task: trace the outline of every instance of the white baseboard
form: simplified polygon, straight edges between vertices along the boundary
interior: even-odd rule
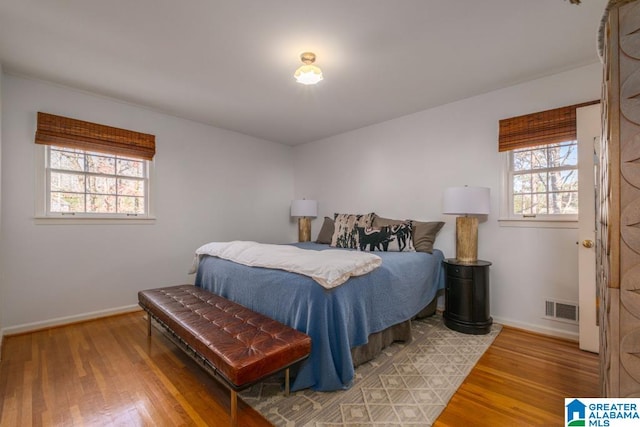
[[[17,334],[30,332],[58,326],[106,317],[114,315],[127,313],[142,310],[138,304],[125,306],[102,310],[64,317],[56,318],[44,321],[29,323],[0,329],[0,358],[2,354],[2,344],[4,337]],[[579,333],[541,326],[528,323],[516,321],[493,316],[494,322],[503,325],[566,339],[577,342],[579,341]]]
[[[577,342],[579,341],[579,332],[574,332],[531,324],[529,323],[515,321],[493,316],[493,322],[508,326],[555,337],[562,338]]]
[[[114,315],[127,313],[142,310],[140,306],[136,304],[135,305],[131,305],[96,311],[58,318],[8,327],[0,330],[0,339],[7,336],[23,333],[26,333],[58,326],[106,317]]]

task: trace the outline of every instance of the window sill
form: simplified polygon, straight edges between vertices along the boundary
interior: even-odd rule
[[[553,228],[574,229],[578,229],[578,219],[549,219],[547,220],[536,218],[525,219],[521,218],[500,218],[498,222],[501,227],[539,228]]]
[[[88,225],[92,224],[101,225],[113,225],[117,224],[124,225],[130,225],[134,224],[139,225],[151,225],[155,224],[156,218],[152,217],[137,218],[133,217],[119,218],[108,218],[104,217],[100,218],[68,216],[61,217],[45,216],[34,216],[34,223],[37,225]]]

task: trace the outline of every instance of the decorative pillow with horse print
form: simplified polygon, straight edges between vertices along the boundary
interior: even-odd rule
[[[336,213],[334,216],[334,231],[331,242],[332,247],[358,249],[358,233],[355,227],[371,227],[375,213],[363,214],[340,214]]]
[[[358,249],[362,251],[415,252],[412,239],[412,227],[411,223],[400,224],[378,227],[357,227],[359,244]]]

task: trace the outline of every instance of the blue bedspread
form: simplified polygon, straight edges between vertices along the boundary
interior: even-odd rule
[[[421,253],[376,252],[383,260],[382,265],[371,273],[349,279],[345,284],[330,290],[325,289],[309,277],[280,270],[250,267],[214,257],[204,256],[200,262],[194,285],[199,286],[306,333],[312,338],[312,349],[310,357],[302,364],[292,384],[292,390],[308,388],[320,391],[331,391],[350,387],[354,377],[354,370],[350,349],[366,343],[369,335],[413,317],[435,297],[438,289],[444,288],[443,255],[441,251],[435,249],[433,254]],[[329,249],[328,245],[309,243],[297,243],[300,248],[318,250]]]

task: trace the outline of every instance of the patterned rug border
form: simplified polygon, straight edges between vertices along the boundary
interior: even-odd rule
[[[375,359],[356,368],[355,382],[350,389],[333,392],[316,392],[308,389],[295,392],[286,398],[282,393],[282,381],[278,378],[269,379],[242,392],[239,396],[274,425],[287,427],[306,426],[312,427],[363,426],[428,426],[435,421],[457,390],[502,329],[502,325],[494,324],[489,335],[469,335],[450,330],[444,325],[441,314],[412,322],[412,343],[395,343],[388,347]]]

